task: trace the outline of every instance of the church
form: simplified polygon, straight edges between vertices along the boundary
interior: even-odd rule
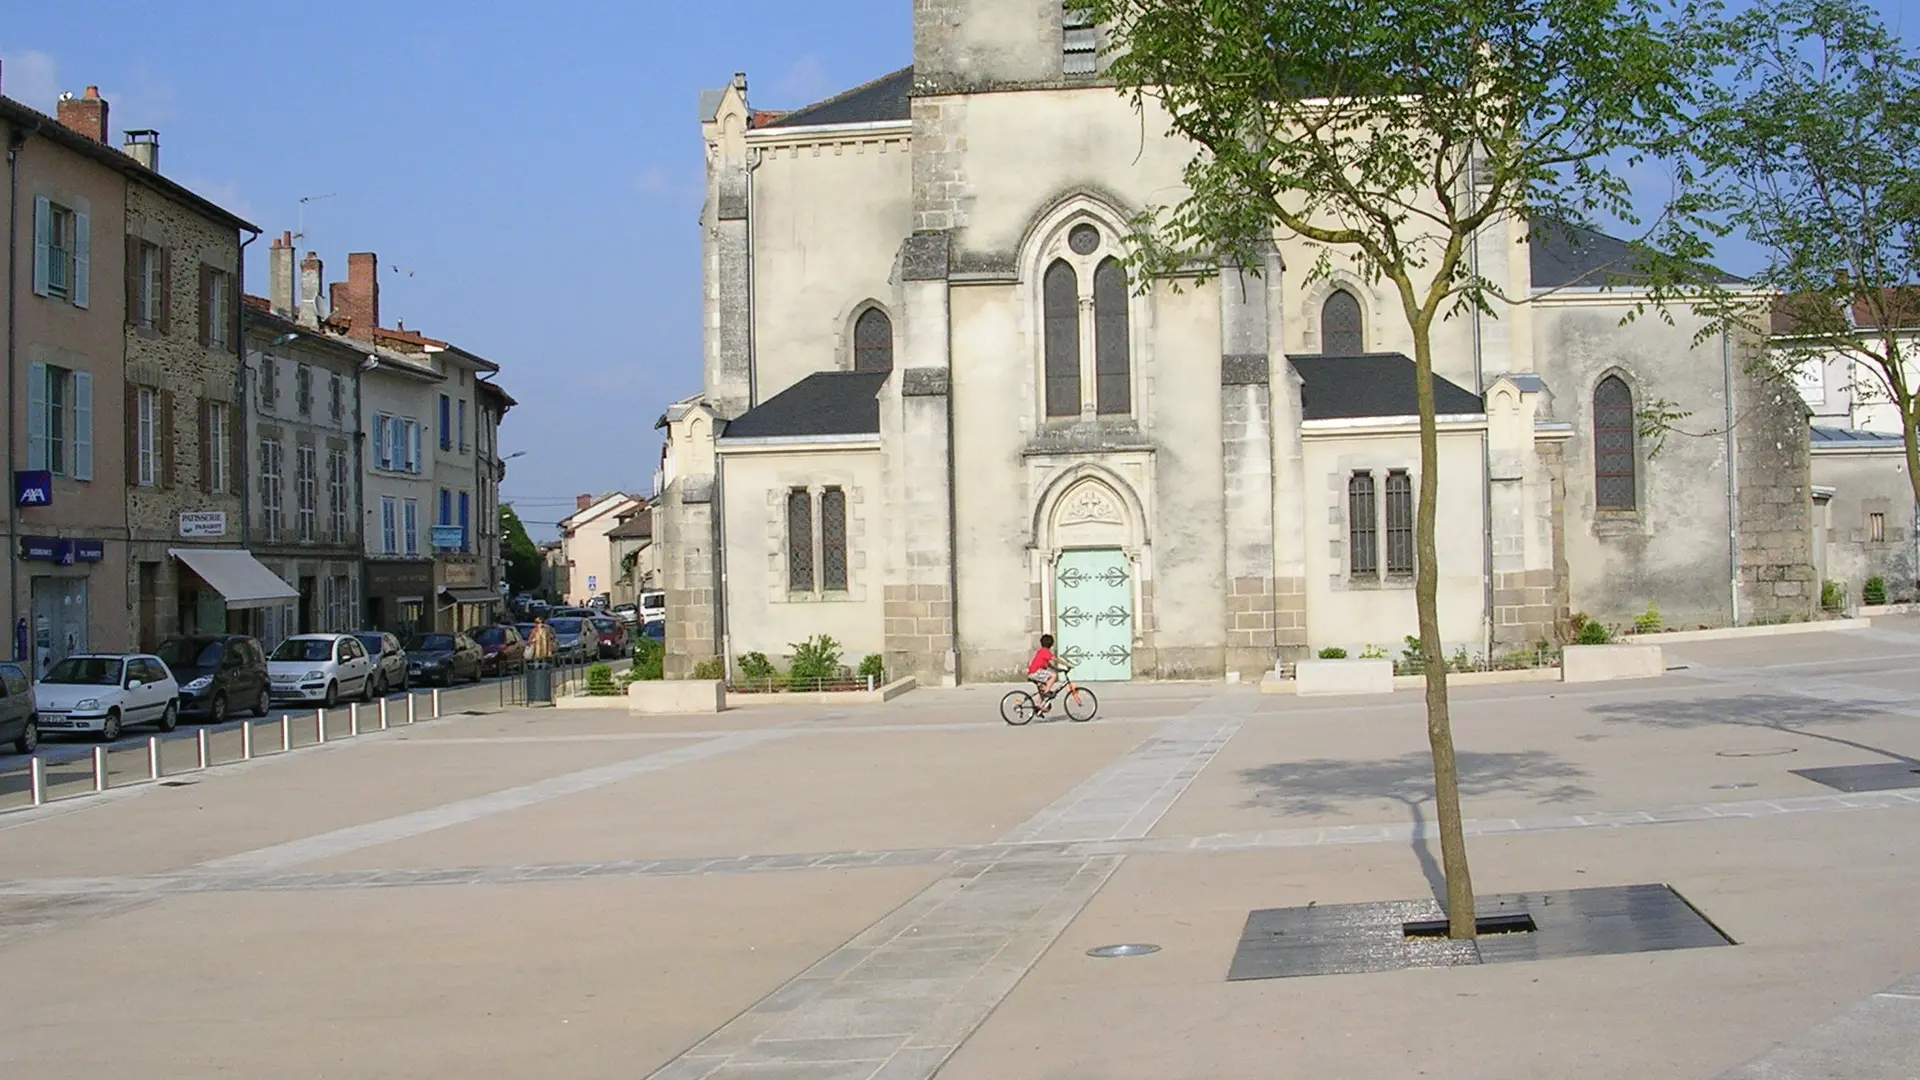
[[[1411,336],[1396,300],[1333,250],[1330,275],[1309,275],[1322,250],[1278,235],[1263,262],[1210,280],[1131,281],[1124,253],[1130,218],[1147,205],[1177,202],[1190,144],[1167,135],[1163,117],[1137,110],[1102,76],[1099,33],[1050,0],[918,0],[912,65],[808,107],[783,113],[754,109],[744,74],[700,99],[708,184],[703,216],[704,386],[668,409],[655,520],[668,606],[668,676],[757,651],[781,663],[797,641],[830,634],[853,664],[871,653],[925,685],[1010,679],[1049,632],[1087,680],[1248,678],[1326,648],[1398,654],[1415,627],[1413,526],[1419,462]],[[1820,593],[1812,550],[1807,409],[1791,387],[1747,373],[1753,343],[1727,334],[1696,342],[1697,317],[1626,319],[1638,299],[1622,242],[1588,230],[1510,222],[1479,237],[1472,258],[1513,302],[1436,328],[1441,632],[1449,652],[1488,657],[1559,639],[1573,613],[1624,626],[1654,607],[1666,625],[1690,628],[1809,616]],[[1656,400],[1687,415],[1686,430],[1649,439],[1638,414]]]

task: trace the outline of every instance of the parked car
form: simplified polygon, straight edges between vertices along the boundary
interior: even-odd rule
[[[618,619],[610,616],[601,616],[587,620],[596,639],[595,656],[600,659],[622,658],[630,654],[631,643],[626,625]]]
[[[604,595],[595,595],[590,597],[585,606],[598,614],[604,614],[609,611],[611,604],[610,596]]]
[[[408,643],[409,671],[412,679],[425,683],[438,683],[449,686],[459,679],[464,678],[477,683],[482,679],[483,649],[464,633],[435,632],[417,636]]]
[[[167,639],[155,652],[180,684],[180,712],[183,717],[198,716],[218,725],[237,709],[249,709],[256,718],[265,716],[271,703],[266,655],[255,639],[242,635],[204,635]]]
[[[640,636],[656,641],[664,643],[666,632],[666,623],[664,619],[646,622],[640,629]]]
[[[472,636],[483,651],[482,672],[489,675],[506,675],[524,671],[527,663],[527,643],[519,629],[510,625],[497,625],[481,629]]]
[[[410,687],[410,674],[407,652],[395,634],[382,632],[359,632],[354,635],[368,652],[374,664],[374,697],[383,697],[391,690],[407,691]]]
[[[582,606],[570,606],[552,609],[546,616],[550,622],[557,618],[590,618],[602,616],[604,613],[597,610]]]
[[[648,623],[663,621],[666,615],[666,592],[655,590],[641,593],[639,600],[639,608],[643,622]]]
[[[640,621],[640,613],[637,605],[633,603],[625,603],[614,606],[611,610],[611,614],[625,624],[629,626],[637,626]]]
[[[126,727],[153,722],[165,733],[177,728],[179,685],[162,660],[150,654],[80,654],[61,659],[35,684],[34,692],[40,732],[96,732],[103,741],[117,741]]]
[[[547,623],[554,630],[556,660],[563,662],[583,662],[598,648],[595,630],[588,618],[572,616],[550,618]]]
[[[12,663],[0,663],[0,743],[11,741],[14,751],[20,754],[31,754],[37,749],[39,741],[38,719],[36,714],[34,689],[23,669]]]
[[[371,701],[374,686],[373,663],[368,651],[358,638],[349,634],[305,634],[287,638],[268,656],[271,697],[276,700],[317,701],[330,708],[343,697],[355,695]]]

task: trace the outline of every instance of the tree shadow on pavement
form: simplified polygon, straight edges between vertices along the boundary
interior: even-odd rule
[[[1767,731],[1849,747],[1899,762],[1917,762],[1912,756],[1810,728],[1814,725],[1831,725],[1890,717],[1877,703],[1822,700],[1788,695],[1750,694],[1728,698],[1620,701],[1590,706],[1588,712],[1608,723],[1628,723],[1672,730],[1689,730],[1718,725]]]
[[[1319,759],[1280,763],[1242,770],[1240,779],[1254,791],[1243,807],[1272,810],[1282,815],[1328,814],[1349,803],[1382,798],[1406,806],[1414,828],[1411,848],[1436,899],[1445,904],[1445,876],[1424,835],[1425,805],[1434,798],[1433,762],[1428,752],[1412,752],[1397,758],[1369,760]],[[1532,797],[1544,805],[1569,803],[1594,794],[1574,781],[1589,775],[1581,766],[1553,754],[1538,750],[1518,752],[1459,752],[1456,756],[1459,793],[1463,799],[1499,793]]]

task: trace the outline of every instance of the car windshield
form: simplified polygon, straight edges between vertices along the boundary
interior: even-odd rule
[[[603,633],[612,633],[617,629],[618,625],[617,621],[610,618],[601,617],[591,620],[596,629]]]
[[[116,686],[121,682],[122,661],[118,658],[86,657],[69,657],[57,662],[41,681],[50,684]]]
[[[283,662],[322,661],[331,660],[334,645],[330,639],[307,639],[291,638],[284,641],[274,650],[269,659]]]
[[[413,642],[409,648],[421,651],[453,651],[455,647],[454,636],[450,634],[438,633],[419,636]]]
[[[474,635],[477,642],[483,645],[500,645],[506,643],[506,632],[503,628],[495,626],[483,629]]]
[[[551,619],[549,624],[557,634],[578,634],[582,632],[584,620],[579,618],[569,617]]]
[[[379,656],[383,651],[383,637],[379,634],[354,635],[372,656]]]
[[[212,667],[219,664],[225,644],[217,639],[172,639],[159,646],[157,654],[171,669]]]
[[[618,605],[612,609],[616,613],[630,613],[637,610],[635,605],[630,603]]]
[[[523,638],[531,638],[535,629],[534,624],[527,623],[525,624],[518,624],[517,629]]]

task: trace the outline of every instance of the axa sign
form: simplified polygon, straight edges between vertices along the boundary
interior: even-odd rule
[[[43,508],[52,505],[53,497],[52,473],[48,470],[17,470],[14,475],[15,483],[16,508]]]

